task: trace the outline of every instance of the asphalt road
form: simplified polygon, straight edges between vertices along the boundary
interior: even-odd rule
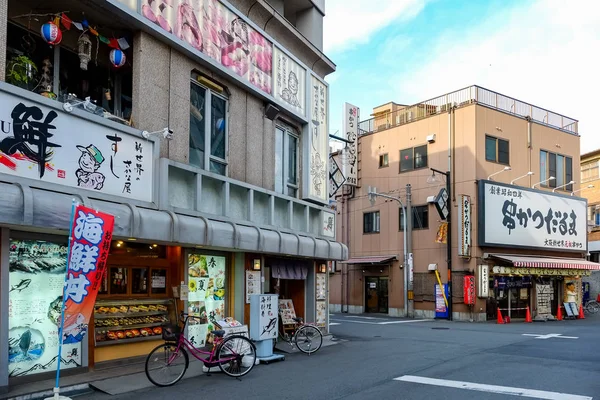
[[[248,376],[238,380],[217,373],[183,380],[171,388],[153,388],[116,396],[108,396],[100,393],[82,396],[88,400],[142,398],[146,400],[183,398],[262,399],[400,399],[404,400],[441,398],[462,400],[507,399],[516,397],[570,400],[600,399],[600,315],[582,320],[526,324],[522,323],[497,324],[436,321],[411,321],[382,317],[343,315],[331,315],[331,331],[339,341],[337,345],[323,348],[316,354],[309,356],[298,354],[287,355],[286,361],[257,366]]]

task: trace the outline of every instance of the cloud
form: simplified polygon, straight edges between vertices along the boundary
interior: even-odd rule
[[[600,65],[596,58],[600,43],[600,13],[595,12],[596,2],[582,0],[568,6],[560,0],[540,0],[521,4],[516,7],[494,14],[482,20],[479,24],[461,31],[444,32],[431,47],[430,55],[419,65],[413,65],[409,80],[405,70],[401,77],[397,74],[389,74],[390,93],[402,93],[403,97],[391,101],[414,103],[471,85],[476,84],[532,104],[579,120],[579,132],[582,137],[582,148],[591,150],[600,147],[600,137],[596,134],[600,127],[597,117],[596,93],[600,93],[600,81],[597,77]]]
[[[367,43],[373,34],[395,21],[405,21],[413,18],[419,14],[424,7],[427,0],[333,0],[326,3],[326,15],[324,19],[324,47],[325,53],[343,51],[354,45]]]

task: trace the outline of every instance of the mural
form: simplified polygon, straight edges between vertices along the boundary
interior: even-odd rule
[[[303,115],[305,114],[305,81],[306,71],[296,62],[275,46],[273,49],[273,54],[275,62],[273,91],[274,96],[289,106],[295,111]]]
[[[245,78],[253,85],[268,94],[272,94],[272,64],[273,48],[272,44],[234,13],[217,0],[142,0],[141,12],[144,17],[213,59],[239,76]]]
[[[153,163],[153,142],[111,130],[105,127],[66,113],[60,113],[50,108],[17,97],[7,93],[0,93],[0,172],[12,175],[119,196],[145,201],[152,201],[153,185],[152,175]]]
[[[309,172],[309,188],[308,193],[310,197],[318,199],[328,203],[329,195],[329,170],[327,166],[328,158],[328,118],[327,114],[328,110],[327,87],[319,80],[313,76],[311,83],[311,116],[309,140],[310,145]]]

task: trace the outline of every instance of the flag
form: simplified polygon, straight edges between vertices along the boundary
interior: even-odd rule
[[[67,16],[65,13],[62,13],[61,18],[62,23],[64,27],[68,30],[70,30],[72,22]]]
[[[124,38],[119,38],[117,41],[121,49],[121,50],[125,50],[129,48],[130,46],[127,40],[123,37]]]
[[[435,241],[435,243],[443,244],[447,244],[447,237],[448,223],[446,222],[442,222],[439,227],[437,233]]]
[[[72,21],[73,24],[78,30],[83,31],[83,29],[84,29],[82,24],[78,22]]]
[[[90,318],[93,311],[96,298],[106,266],[111,243],[114,224],[114,216],[96,211],[81,205],[77,205],[73,214],[71,225],[71,238],[69,258],[63,296],[64,306],[64,318],[62,328],[62,344],[81,342],[87,331]]]
[[[109,40],[108,46],[112,48],[118,49],[120,48],[119,45],[118,40],[114,38],[113,38]]]
[[[98,35],[99,40],[104,43],[106,44],[110,44],[110,40],[105,37],[101,35]]]
[[[89,32],[95,36],[98,36],[98,34],[97,30],[93,29],[95,28],[89,27],[88,30],[89,28]]]

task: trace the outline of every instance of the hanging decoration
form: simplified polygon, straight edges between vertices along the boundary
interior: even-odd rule
[[[83,33],[78,40],[78,54],[80,61],[80,67],[83,71],[88,69],[88,64],[91,59],[92,47],[92,42],[87,34]]]
[[[55,23],[51,22],[46,22],[48,23],[43,24],[41,28],[41,33],[42,37],[45,41],[51,45],[57,45],[61,42],[62,38],[62,33],[59,28]]]
[[[124,52],[118,49],[112,49],[110,53],[110,60],[113,65],[117,68],[118,68],[124,65],[126,61],[126,58]]]

